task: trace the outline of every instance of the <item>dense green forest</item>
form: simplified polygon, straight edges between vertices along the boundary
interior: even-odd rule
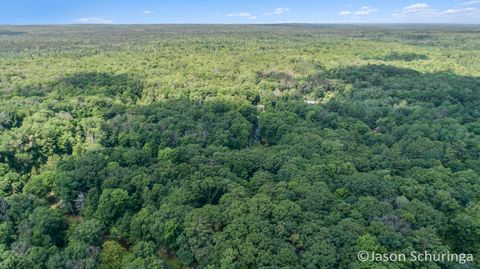
[[[172,268],[480,268],[480,30],[477,26],[313,25],[219,25],[73,26],[0,26],[0,268],[99,269]],[[473,254],[476,260],[468,263],[412,262],[391,263],[359,262],[356,254],[361,250],[389,253],[408,253],[413,250]]]

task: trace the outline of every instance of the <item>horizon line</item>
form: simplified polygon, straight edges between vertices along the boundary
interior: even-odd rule
[[[0,23],[0,26],[96,26],[94,25],[103,26],[124,26],[147,25],[246,25],[251,26],[260,25],[448,25],[471,26],[480,26],[480,23],[468,23],[436,22],[288,22],[256,23],[227,23],[229,22],[221,23],[195,23],[181,22],[177,23],[171,22],[173,23],[57,23],[35,24],[37,23],[29,24],[4,24]]]

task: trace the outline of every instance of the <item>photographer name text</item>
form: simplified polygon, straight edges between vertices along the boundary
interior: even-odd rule
[[[473,254],[459,253],[452,253],[448,252],[444,253],[434,253],[426,251],[421,252],[419,251],[412,251],[408,254],[404,253],[379,253],[372,251],[360,251],[357,253],[357,257],[360,262],[441,262],[439,263],[450,262],[462,264],[475,261]]]

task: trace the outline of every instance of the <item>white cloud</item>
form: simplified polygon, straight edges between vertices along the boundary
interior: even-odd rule
[[[150,10],[145,10],[144,9],[143,14],[148,14],[146,15],[150,14],[153,14],[155,12]]]
[[[418,3],[408,6],[404,7],[403,10],[404,13],[413,13],[421,11],[429,8],[429,5],[425,3]]]
[[[467,6],[471,5],[480,4],[480,0],[469,0],[471,1],[467,1],[459,4],[461,6]]]
[[[474,14],[479,12],[479,9],[471,7],[467,7],[469,8],[455,8],[449,9],[440,13],[439,15],[449,15],[466,14]]]
[[[392,14],[393,17],[410,17],[408,16],[424,17],[435,16],[438,12],[437,10],[431,9],[429,5],[425,3],[418,3],[404,7],[401,11]]]
[[[226,14],[226,16],[231,17],[244,17],[250,19],[256,19],[256,16],[255,16],[248,12],[233,12],[235,13],[230,13]]]
[[[359,9],[361,10],[353,11],[349,11],[347,10],[339,12],[339,14],[337,15],[344,16],[352,16],[352,18],[358,18],[358,16],[367,16],[375,12],[379,11],[379,9],[367,6],[364,6]]]
[[[363,7],[358,11],[353,14],[356,15],[369,15],[374,12],[375,12],[379,10],[371,7],[365,6]]]
[[[112,20],[104,19],[105,18],[93,17],[86,17],[84,18],[80,18],[76,20],[77,23],[86,24],[112,24],[113,22]]]
[[[273,13],[276,14],[283,14],[287,12],[289,12],[289,8],[280,8],[282,7],[275,9]]]
[[[270,12],[263,13],[263,15],[268,16],[276,15],[280,15],[286,13],[290,11],[290,10],[291,9],[287,8],[280,7],[275,9]]]
[[[242,12],[238,13],[237,12],[233,13],[229,13],[225,16],[234,17],[246,17],[251,16],[251,14],[247,12]]]
[[[449,16],[462,15],[466,16],[479,15],[480,11],[478,8],[470,7],[461,7],[451,8],[443,11],[435,9],[430,8],[429,4],[421,3],[416,4],[405,7],[400,11],[392,14],[393,17],[402,18],[436,18],[444,16]],[[480,2],[480,0],[476,1],[468,1],[471,2]]]

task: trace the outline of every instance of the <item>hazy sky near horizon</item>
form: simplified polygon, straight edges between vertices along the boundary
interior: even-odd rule
[[[134,1],[118,0],[85,0],[77,1],[55,0],[0,0],[0,24],[142,24],[165,23],[338,23],[465,23],[480,24],[480,0],[451,0],[425,1],[351,0],[324,1],[320,0],[248,0],[240,1],[196,0],[138,0]]]

